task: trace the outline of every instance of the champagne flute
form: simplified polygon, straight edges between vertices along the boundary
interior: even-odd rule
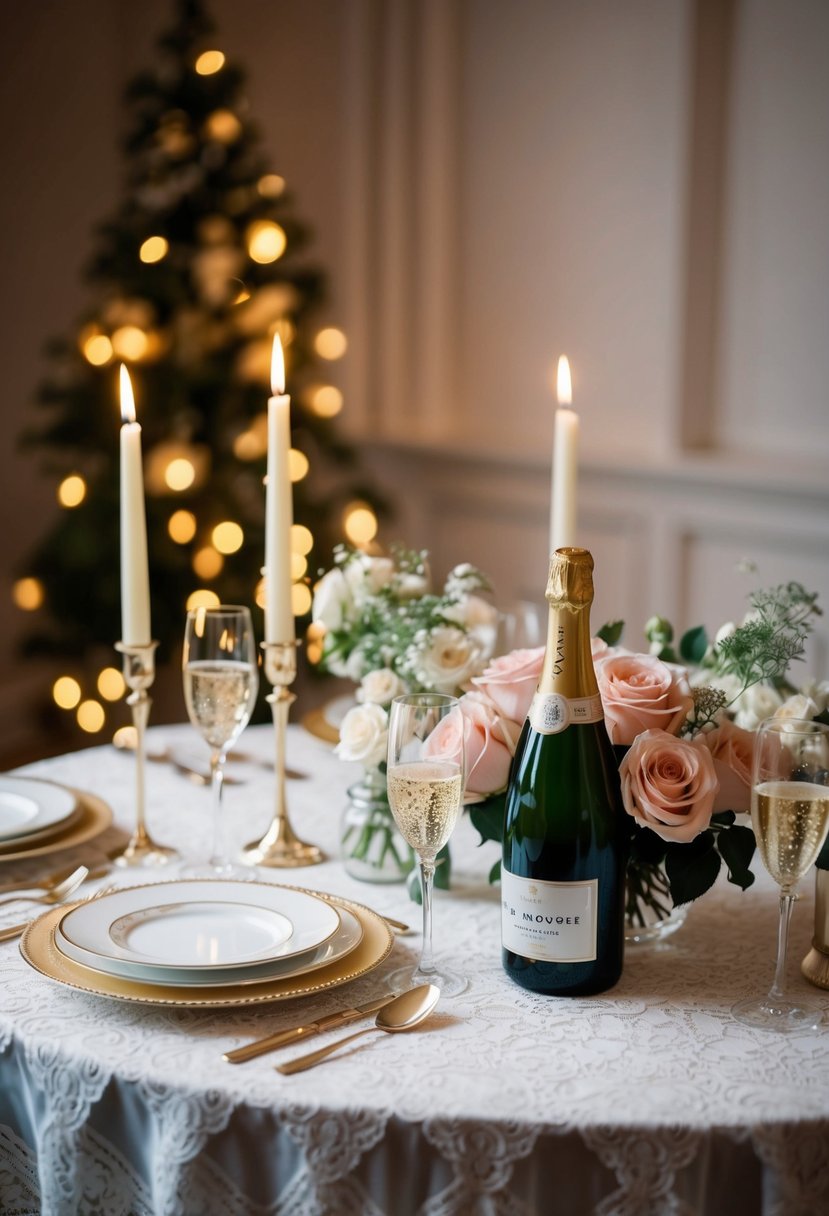
[[[773,983],[767,996],[749,998],[734,1005],[732,1011],[737,1020],[749,1026],[783,1031],[818,1028],[822,1022],[822,1011],[791,1001],[786,994],[786,959],[789,924],[796,896],[795,887],[816,860],[829,832],[829,727],[819,722],[804,719],[774,718],[762,723],[756,734],[753,761],[751,811],[754,830],[763,863],[780,888],[777,960]]]
[[[467,987],[467,978],[435,966],[432,949],[432,897],[436,855],[447,842],[460,814],[464,781],[464,726],[458,699],[434,692],[400,696],[392,702],[389,722],[387,780],[388,796],[393,816],[402,835],[418,855],[422,891],[423,931],[421,956],[417,969],[403,968],[390,977],[392,984],[408,987],[412,984],[430,983],[437,986],[445,996],[456,996]]]
[[[183,653],[183,677],[185,700],[190,720],[209,745],[213,818],[212,851],[207,863],[183,867],[181,872],[185,877],[251,879],[256,875],[252,867],[232,864],[226,857],[221,810],[224,769],[227,751],[235,743],[251,716],[258,687],[258,676],[253,628],[249,609],[237,606],[220,606],[213,608],[200,607],[187,613]]]

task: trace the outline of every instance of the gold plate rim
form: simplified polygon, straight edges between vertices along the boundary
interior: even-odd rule
[[[70,960],[60,953],[54,943],[54,930],[61,916],[69,909],[64,905],[48,911],[27,927],[20,944],[20,953],[27,963],[47,978],[77,990],[112,999],[151,1006],[208,1009],[231,1008],[296,999],[329,990],[368,974],[385,960],[394,945],[394,935],[381,916],[363,905],[340,896],[298,887],[335,905],[343,905],[356,916],[364,930],[361,942],[341,959],[306,975],[310,982],[302,983],[302,977],[286,977],[263,981],[254,993],[249,985],[237,991],[230,985],[214,988],[199,986],[198,994],[186,986],[155,985],[108,975]]]
[[[67,786],[65,787],[77,798],[81,815],[72,826],[51,837],[48,841],[34,847],[5,850],[0,849],[0,864],[7,862],[15,862],[29,857],[41,856],[71,848],[88,841],[101,833],[109,827],[113,820],[112,808],[96,795]]]

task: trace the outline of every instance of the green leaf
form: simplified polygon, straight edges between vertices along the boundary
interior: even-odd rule
[[[704,626],[699,626],[686,632],[680,640],[679,653],[682,659],[693,664],[700,664],[708,648],[708,637]]]
[[[502,794],[489,798],[483,802],[472,804],[469,809],[470,821],[481,836],[481,844],[485,841],[491,840],[499,843],[502,841],[506,794]]]
[[[437,853],[434,881],[435,888],[449,890],[451,877],[451,856],[448,843]],[[407,882],[408,893],[411,900],[418,904],[422,904],[422,895],[420,879],[420,865],[415,865],[408,875]]]
[[[648,866],[657,866],[664,860],[667,850],[667,844],[654,832],[646,828],[635,826],[632,835],[630,849],[630,859],[634,864],[638,863]]]
[[[734,811],[722,811],[711,816],[711,823],[723,827],[729,827],[735,823],[736,817]]]
[[[625,622],[622,619],[605,623],[597,632],[596,636],[605,642],[608,646],[614,646],[618,644],[622,636]]]
[[[754,883],[754,876],[749,867],[756,847],[754,835],[750,828],[740,825],[735,825],[719,833],[716,842],[719,853],[728,868],[728,880],[744,890]]]
[[[720,870],[721,861],[715,847],[713,833],[705,831],[690,842],[669,847],[665,858],[665,867],[674,904],[688,903],[699,897],[712,887]]]
[[[829,870],[829,839],[828,837],[816,859],[816,868],[824,870]]]
[[[488,880],[491,885],[499,881],[500,881],[501,873],[501,859],[498,859],[493,865],[489,871]]]

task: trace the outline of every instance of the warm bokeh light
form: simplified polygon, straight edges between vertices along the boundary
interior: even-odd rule
[[[147,238],[141,245],[139,249],[139,257],[141,261],[147,264],[153,264],[162,260],[166,255],[169,249],[169,243],[162,235],[154,235]]]
[[[289,452],[289,474],[291,482],[299,482],[306,476],[309,470],[309,461],[307,456],[302,452],[297,449],[291,448]]]
[[[210,546],[204,546],[193,555],[192,564],[195,573],[202,579],[211,580],[219,574],[224,564],[224,558],[216,549]]]
[[[112,359],[113,353],[112,343],[108,337],[99,333],[88,336],[81,344],[82,352],[87,361],[94,366],[102,366],[106,364]]]
[[[195,479],[195,469],[193,464],[188,458],[180,457],[170,461],[165,469],[164,480],[169,489],[178,492],[188,489],[193,483]]]
[[[254,599],[257,606],[263,609],[265,608],[265,581],[264,577],[257,582],[255,590]]]
[[[291,530],[291,552],[307,557],[313,547],[313,536],[310,530],[306,526],[298,524],[293,524]]]
[[[112,335],[111,344],[114,351],[119,358],[135,361],[142,359],[147,352],[148,342],[148,336],[142,329],[133,325],[128,325],[118,328]]]
[[[60,484],[57,491],[58,502],[65,508],[75,508],[85,499],[87,487],[84,478],[76,473],[66,477]]]
[[[212,75],[221,70],[225,62],[225,56],[223,52],[215,49],[203,51],[197,58],[194,66],[197,74],[204,76]]]
[[[197,521],[195,515],[189,511],[182,509],[174,512],[168,522],[168,532],[172,540],[179,544],[185,544],[192,540],[197,530]]]
[[[267,440],[255,430],[251,428],[236,436],[233,442],[233,452],[237,459],[245,461],[257,460],[266,454],[267,448]]]
[[[137,743],[137,732],[135,727],[131,725],[124,725],[114,732],[112,741],[115,747],[124,750],[135,750]]]
[[[191,593],[186,602],[186,607],[188,611],[200,607],[209,608],[218,607],[220,604],[220,600],[216,593],[207,589],[201,588]]]
[[[232,521],[223,521],[214,527],[212,533],[212,540],[213,544],[220,554],[228,555],[237,552],[241,547],[244,541],[244,533],[239,524]]]
[[[344,518],[344,528],[347,538],[354,544],[360,546],[368,544],[376,536],[378,529],[378,521],[373,511],[364,504],[354,503],[347,506]]]
[[[101,704],[94,700],[85,700],[78,707],[76,716],[79,727],[87,733],[97,733],[102,729],[105,723],[105,712]]]
[[[310,393],[310,402],[313,412],[321,417],[332,417],[337,415],[343,407],[343,396],[340,390],[332,385],[324,385],[316,388]]]
[[[12,596],[14,604],[23,611],[34,611],[42,606],[44,599],[44,589],[42,584],[38,579],[31,577],[25,577],[15,582],[12,589]]]
[[[69,676],[61,676],[53,683],[52,695],[56,705],[60,708],[69,710],[75,708],[81,700],[81,687],[77,680]]]
[[[232,301],[232,305],[239,305],[251,299],[250,293],[246,287],[243,284],[237,294]]]
[[[99,693],[105,700],[113,702],[120,700],[126,692],[126,685],[121,671],[113,667],[105,667],[99,674],[97,681],[97,688]]]
[[[292,586],[291,592],[292,608],[294,616],[302,616],[306,614],[310,611],[312,603],[312,595],[308,586],[303,583],[297,583]]]
[[[292,580],[297,581],[303,578],[307,572],[308,564],[307,559],[303,556],[297,553],[290,554],[290,571]]]
[[[236,114],[226,109],[220,109],[212,113],[208,118],[205,124],[205,129],[209,138],[224,144],[231,144],[238,139],[242,131],[242,125]]]
[[[318,332],[314,341],[315,350],[319,356],[327,360],[337,360],[345,354],[347,347],[347,340],[343,331],[335,327],[327,327]]]
[[[267,198],[275,198],[282,194],[285,188],[285,179],[279,175],[275,174],[266,174],[260,178],[257,184],[257,188],[260,195]]]
[[[249,255],[253,261],[262,264],[274,262],[283,254],[287,243],[287,239],[283,229],[273,221],[265,220],[258,220],[249,226],[246,233],[246,239]]]

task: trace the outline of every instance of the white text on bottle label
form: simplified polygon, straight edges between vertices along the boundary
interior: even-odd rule
[[[519,877],[502,868],[501,881],[502,907],[502,941],[504,948],[522,957],[551,962],[583,962],[596,960],[597,954],[597,922],[598,880],[555,882]]]
[[[566,698],[558,694],[535,693],[528,716],[530,724],[537,733],[546,735],[560,732],[569,725],[595,722],[603,719],[603,710],[599,694],[586,698]]]

